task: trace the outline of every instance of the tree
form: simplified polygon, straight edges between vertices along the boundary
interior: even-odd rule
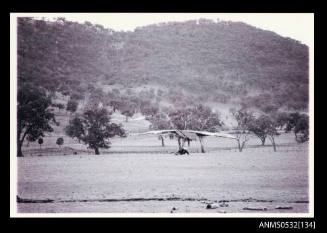
[[[296,141],[299,143],[303,143],[309,140],[309,118],[307,115],[303,114],[302,114],[300,118],[294,128],[294,132],[296,137]]]
[[[277,112],[277,111],[279,108],[276,104],[272,103],[268,103],[265,105],[261,106],[262,111],[268,114],[273,114],[271,113]]]
[[[187,108],[181,109],[183,108],[178,108],[178,109],[170,111],[169,114],[170,121],[171,121],[174,128],[181,130],[189,129],[192,127],[191,123],[192,113],[191,108]]]
[[[136,108],[136,107],[135,103],[133,103],[129,102],[126,98],[126,100],[124,100],[120,108],[121,114],[125,116],[125,121],[128,122],[128,118],[133,116],[135,114]]]
[[[56,142],[56,143],[61,149],[61,145],[65,144],[64,143],[64,139],[61,137],[59,137]]]
[[[301,114],[297,112],[289,114],[289,118],[285,129],[285,132],[291,132],[289,131],[293,130],[295,136],[295,140],[299,143],[302,143],[309,140],[309,119],[308,115],[304,114]]]
[[[171,129],[172,127],[172,125],[169,118],[167,114],[162,112],[160,112],[152,116],[145,118],[151,122],[151,125],[148,127],[152,130],[160,130]],[[161,140],[163,148],[165,146],[164,139],[165,138],[161,135],[159,135],[159,139]]]
[[[232,113],[237,123],[235,134],[237,138],[239,151],[242,152],[243,148],[244,148],[245,144],[250,138],[249,139],[250,133],[249,128],[252,123],[254,119],[254,118],[253,114],[245,109],[242,109],[237,111],[233,110],[232,109]]]
[[[27,144],[26,146],[29,147],[30,142],[34,141],[32,140],[31,140],[29,136],[26,136]]]
[[[274,151],[276,151],[276,147],[274,137],[278,135],[279,135],[276,128],[277,128],[277,124],[276,122],[272,120],[272,118],[266,115],[261,115],[259,118],[255,119],[249,123],[249,125],[248,130],[253,133],[262,141],[262,145],[264,145],[267,137],[270,139],[274,148]]]
[[[110,148],[110,143],[109,139],[117,135],[121,137],[125,137],[126,133],[122,127],[122,125],[118,125],[110,122],[110,117],[107,110],[103,108],[96,108],[98,109],[87,110],[81,115],[76,115],[73,119],[69,121],[69,125],[64,129],[69,137],[76,138],[82,141],[90,147],[88,148],[95,149],[95,154],[99,154],[99,148]]]
[[[78,101],[84,99],[84,96],[82,92],[81,93],[81,89],[79,93],[78,91],[72,93],[70,96],[71,99],[74,100]]]
[[[259,118],[255,119],[251,122],[249,124],[248,130],[258,137],[261,141],[262,142],[262,146],[265,145],[265,141],[267,136],[268,136],[268,131],[269,131],[272,124],[272,119],[267,115],[261,115]]]
[[[44,132],[52,132],[53,130],[50,124],[51,121],[58,124],[55,119],[54,114],[50,111],[49,107],[51,106],[51,100],[43,89],[34,87],[29,85],[22,85],[18,90],[18,94],[17,99],[18,103],[17,110],[17,156],[22,158],[23,154],[21,148],[23,144],[25,138],[28,137],[29,141],[35,141],[39,138],[44,136]]]
[[[145,116],[149,116],[151,117],[153,116],[159,112],[159,107],[154,105],[149,102],[148,104],[142,104],[140,108],[141,113]]]
[[[273,146],[275,153],[276,151],[276,147],[275,138],[274,140],[275,136],[276,136],[280,135],[277,130],[277,125],[274,121],[270,121],[269,124],[267,132],[268,137],[270,140]]]
[[[41,150],[41,146],[43,143],[43,138],[39,138],[38,140],[39,146],[40,144],[40,148]]]
[[[120,109],[122,105],[122,102],[117,98],[109,101],[109,105],[112,107],[114,112],[118,109]]]
[[[289,117],[288,113],[284,112],[278,112],[274,117],[276,120],[275,119],[277,126],[278,127],[281,129],[286,125],[289,119]]]
[[[159,103],[162,99],[164,92],[160,89],[158,89],[156,95],[156,103]]]
[[[169,113],[169,117],[172,124],[175,129],[183,130],[187,130],[208,131],[214,132],[223,125],[223,123],[220,119],[219,114],[215,113],[208,107],[200,104],[190,108],[180,109],[173,111]],[[201,145],[201,152],[204,153],[203,137],[199,136],[199,140]],[[181,138],[177,138],[180,145]]]
[[[69,121],[69,126],[64,129],[66,133],[66,134],[73,138],[75,138],[80,142],[82,137],[83,137],[84,132],[84,128],[82,120],[80,117],[75,117]]]
[[[65,108],[65,106],[63,104],[59,103],[52,103],[52,106],[58,108],[59,110],[60,113],[60,110]]]
[[[99,88],[92,90],[92,92],[90,94],[87,105],[87,108],[91,109],[100,105],[100,104],[104,104],[105,94],[101,88]]]
[[[58,108],[60,113],[60,109],[61,110],[65,108],[64,104],[59,103],[56,105]]]
[[[78,106],[78,102],[74,100],[70,99],[67,104],[66,110],[71,112],[72,113],[76,111]]]
[[[128,118],[133,116],[134,114],[134,109],[130,108],[132,107],[125,106],[121,111],[121,114],[125,116],[125,122],[128,122]]]
[[[223,122],[220,120],[220,116],[219,113],[217,113],[213,112],[210,108],[201,104],[194,106],[191,110],[191,124],[190,129],[195,130],[203,131],[203,130],[211,132],[216,132],[219,128],[219,127],[223,126]]]

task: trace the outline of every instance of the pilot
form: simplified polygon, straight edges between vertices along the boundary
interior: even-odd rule
[[[182,147],[179,151],[174,154],[178,155],[177,154],[183,155],[184,154],[188,154],[189,156],[189,153],[186,149],[185,147]]]

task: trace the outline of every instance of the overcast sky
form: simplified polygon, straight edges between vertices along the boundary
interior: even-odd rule
[[[314,15],[310,13],[251,13],[253,14],[247,13],[86,13],[55,13],[47,14],[41,13],[35,14],[21,14],[23,15],[36,16],[49,18],[58,17],[65,17],[67,20],[81,22],[89,21],[94,24],[99,24],[117,31],[131,31],[138,27],[161,22],[178,21],[182,21],[203,18],[212,19],[215,21],[218,19],[228,21],[240,21],[265,30],[269,30],[275,32],[280,35],[285,37],[289,37],[310,46],[313,45],[314,32],[313,28],[314,22]]]

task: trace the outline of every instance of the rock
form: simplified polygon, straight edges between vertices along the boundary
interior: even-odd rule
[[[274,209],[293,209],[293,207],[285,206],[287,207],[277,207]]]
[[[215,202],[209,201],[201,201],[201,203],[209,205],[207,204],[213,204]]]
[[[172,213],[176,210],[178,209],[174,207],[173,207],[170,212],[171,213]]]
[[[246,207],[242,209],[245,210],[252,210],[257,211],[257,210],[261,211],[265,211],[268,209],[266,208],[256,208],[250,207]]]
[[[218,206],[223,207],[228,207],[230,205],[224,202],[222,203]]]
[[[215,209],[219,207],[218,204],[214,203],[212,204],[208,204],[206,207],[206,209]]]

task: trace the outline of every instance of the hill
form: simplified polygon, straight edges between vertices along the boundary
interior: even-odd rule
[[[142,91],[150,91],[159,106],[172,105],[177,107],[189,105],[193,103],[203,103],[213,106],[226,105],[230,107],[251,107],[267,112],[283,109],[307,111],[308,101],[308,47],[300,42],[239,22],[212,21],[206,20],[162,23],[138,28],[131,32],[118,32],[89,23],[81,24],[67,21],[61,18],[54,22],[43,21],[30,18],[18,18],[18,81],[20,86],[27,82],[44,87],[53,92],[58,91],[65,95],[76,96],[80,99],[85,99],[89,92],[97,88],[107,91],[119,90],[121,95],[138,96],[142,97]]]

